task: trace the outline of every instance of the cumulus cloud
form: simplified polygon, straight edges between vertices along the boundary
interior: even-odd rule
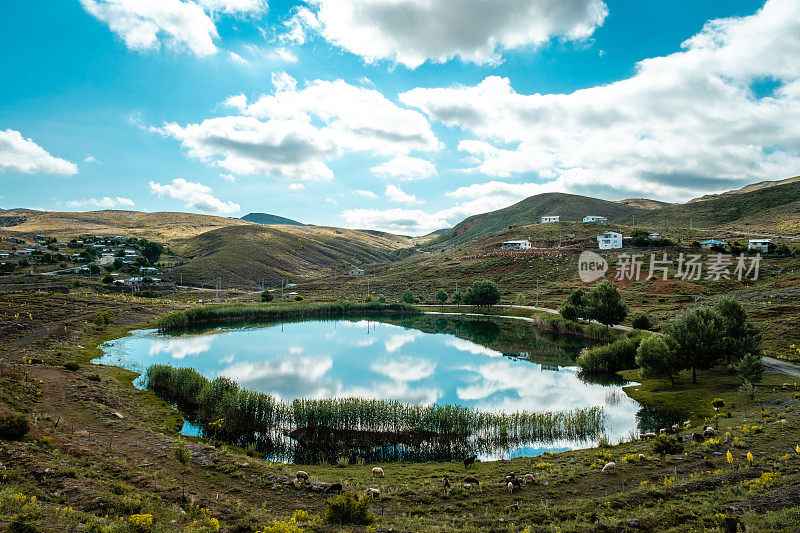
[[[386,179],[390,178],[404,180],[411,180],[424,179],[437,173],[435,166],[432,162],[422,159],[405,155],[399,156],[373,167],[370,169],[373,175]]]
[[[305,186],[301,183],[293,183],[289,185],[289,189],[292,191],[300,191],[305,189]]]
[[[570,40],[585,40],[602,24],[609,10],[602,0],[452,0],[448,1],[408,0],[401,2],[382,0],[311,0],[309,8],[297,9],[287,23],[286,40],[302,44],[310,31],[317,32],[333,44],[361,57],[368,62],[386,59],[414,68],[426,61],[444,62],[457,56],[466,61],[482,64],[499,62],[501,50],[540,45],[555,37]]]
[[[69,207],[76,208],[93,207],[98,208],[109,209],[117,207],[131,207],[135,205],[133,200],[123,197],[118,196],[113,198],[107,196],[100,199],[92,198],[81,200],[74,200],[66,202]]]
[[[791,0],[770,0],[755,15],[709,21],[701,32],[683,43],[681,52],[640,61],[633,76],[620,81],[564,94],[522,94],[515,91],[507,78],[490,76],[477,85],[427,89],[419,88],[400,94],[400,100],[448,126],[459,128],[473,137],[461,141],[457,148],[466,155],[467,171],[500,179],[523,174],[539,178],[534,182],[509,184],[497,180],[456,190],[450,196],[462,199],[503,199],[506,205],[527,195],[554,190],[619,197],[648,195],[667,200],[683,200],[710,190],[722,190],[752,181],[798,174],[800,164],[800,61],[800,4]],[[758,82],[770,79],[776,87],[765,94],[756,89]]]
[[[28,174],[45,173],[51,174],[72,175],[78,172],[77,165],[64,159],[54,157],[31,139],[23,138],[20,132],[9,129],[4,131],[0,130],[0,171],[9,170]]]
[[[355,189],[357,190],[353,190],[353,193],[360,196],[370,199],[376,199],[379,197],[373,192],[368,190],[360,189]]]
[[[385,194],[389,200],[396,203],[417,204],[424,203],[423,201],[419,200],[413,195],[408,194],[403,191],[398,187],[394,185],[388,185],[385,190]]]
[[[81,5],[88,13],[109,26],[110,30],[122,38],[129,50],[144,51],[157,49],[163,44],[175,50],[186,50],[200,57],[208,56],[218,52],[214,41],[219,37],[214,19],[217,14],[236,15],[255,15],[266,10],[268,3],[264,0],[164,0],[153,1],[131,0],[80,0]]]
[[[423,113],[397,106],[374,89],[354,86],[341,80],[331,81],[316,80],[299,89],[294,78],[282,72],[272,75],[273,93],[264,95],[250,104],[244,94],[233,95],[224,101],[225,106],[237,110],[239,114],[206,119],[201,123],[182,126],[174,123],[166,123],[159,131],[180,141],[190,156],[218,166],[235,173],[298,180],[330,180],[334,175],[326,163],[347,153],[362,152],[394,158],[406,156],[412,151],[437,151],[441,146]]]
[[[164,185],[150,181],[150,189],[152,193],[160,197],[166,196],[184,202],[187,208],[209,213],[220,215],[225,215],[238,212],[240,211],[240,206],[230,201],[225,202],[212,195],[212,189],[197,182],[191,182],[180,178],[172,180],[171,184]]]

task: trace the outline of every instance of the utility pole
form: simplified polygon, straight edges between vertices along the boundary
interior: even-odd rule
[[[221,288],[221,285],[222,281],[220,276],[217,283],[216,292],[216,303],[219,303],[219,292]]]
[[[284,288],[284,286],[285,278],[281,278],[281,297],[282,301],[285,301]]]

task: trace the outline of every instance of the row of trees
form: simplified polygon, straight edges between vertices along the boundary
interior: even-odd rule
[[[483,306],[489,307],[500,302],[500,293],[496,284],[488,280],[482,280],[474,283],[464,295],[458,290],[451,297],[445,290],[441,289],[436,293],[435,298],[436,302],[443,306],[450,298],[453,303],[458,304],[463,303],[468,305]],[[408,288],[401,296],[401,302],[413,304],[417,301],[412,291]]]
[[[635,363],[641,368],[643,377],[669,379],[673,384],[678,374],[685,369],[692,371],[692,382],[696,384],[696,370],[707,370],[721,363],[734,364],[743,380],[751,383],[759,381],[764,372],[761,360],[761,338],[756,328],[748,321],[746,311],[740,303],[731,299],[722,299],[713,307],[700,307],[687,310],[664,326],[662,335],[653,335],[642,340],[639,346]]]

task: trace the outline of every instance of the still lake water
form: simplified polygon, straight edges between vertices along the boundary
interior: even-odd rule
[[[460,318],[429,315],[407,318],[305,320],[209,328],[176,334],[161,334],[153,330],[134,331],[130,336],[102,344],[103,356],[94,362],[119,366],[141,373],[154,363],[195,369],[210,379],[223,375],[236,381],[244,388],[264,392],[289,402],[297,398],[316,399],[342,397],[392,399],[415,404],[453,404],[491,412],[540,411],[560,411],[598,406],[605,411],[605,434],[614,442],[627,437],[640,426],[652,426],[641,419],[640,405],[622,391],[623,384],[594,383],[581,379],[573,361],[586,341],[576,337],[551,335],[536,331],[531,325],[511,320]],[[483,458],[539,455],[543,452],[593,446],[595,441],[533,442],[487,454]],[[144,374],[134,381],[138,387],[145,387]],[[184,429],[187,434],[197,430],[188,423]]]

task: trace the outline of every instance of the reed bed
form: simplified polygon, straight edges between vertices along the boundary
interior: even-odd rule
[[[431,456],[442,456],[446,450],[461,449],[452,442],[460,441],[473,449],[485,449],[532,442],[552,442],[560,440],[585,441],[596,439],[604,430],[604,411],[598,407],[560,412],[540,412],[490,413],[455,405],[412,405],[393,400],[346,398],[313,400],[297,399],[290,403],[277,400],[268,394],[242,389],[231,379],[220,377],[210,381],[192,369],[155,365],[147,369],[147,386],[162,397],[176,403],[189,418],[199,423],[206,435],[236,445],[258,444],[263,448],[272,448],[286,435],[299,428],[311,433],[334,434],[409,435],[423,436]],[[424,451],[417,446],[415,451],[396,446],[388,455],[413,455]]]
[[[319,316],[330,317],[347,315],[388,313],[409,315],[421,313],[418,309],[411,305],[400,303],[393,303],[385,304],[377,302],[360,303],[355,302],[317,303],[295,302],[297,303],[265,304],[261,303],[245,304],[229,304],[201,306],[170,314],[159,320],[156,324],[157,329],[163,332],[197,325],[231,321],[250,320],[266,320],[280,318],[311,316]]]

